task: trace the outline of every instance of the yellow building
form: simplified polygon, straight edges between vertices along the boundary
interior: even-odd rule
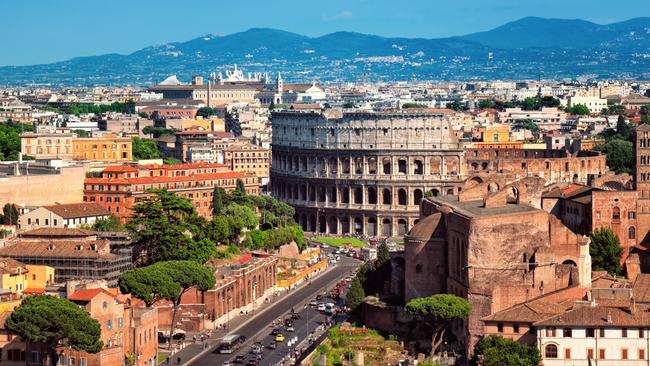
[[[199,118],[195,119],[191,119],[181,120],[181,130],[195,129],[199,129],[208,131],[221,132],[225,132],[225,120],[218,118],[208,118],[206,119]]]
[[[72,140],[73,150],[73,160],[91,160],[117,162],[118,161],[132,161],[132,143],[130,138],[124,137],[118,137],[114,135],[105,135],[100,137],[78,138]]]
[[[254,174],[259,178],[262,185],[266,184],[269,177],[270,153],[268,149],[246,142],[237,142],[225,148],[224,151],[225,162],[229,165],[231,170],[239,172]]]
[[[22,295],[23,292],[36,293],[44,293],[45,285],[54,283],[54,268],[42,265],[26,265],[12,258],[0,258],[0,289],[7,293],[14,295]]]
[[[486,143],[510,142],[510,126],[506,124],[500,124],[498,125],[491,125],[483,127],[479,129],[481,136],[481,141]]]

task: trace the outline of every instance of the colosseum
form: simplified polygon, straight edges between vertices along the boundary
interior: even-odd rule
[[[352,234],[374,236],[403,236],[419,217],[419,205],[424,196],[454,194],[466,175],[462,149],[451,133],[451,123],[444,115],[424,112],[381,112],[345,112],[329,110],[321,113],[284,111],[272,113],[273,131],[271,181],[273,195],[296,208],[296,219],[305,231],[335,234]]]

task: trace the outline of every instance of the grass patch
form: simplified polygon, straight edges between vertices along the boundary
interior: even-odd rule
[[[334,246],[338,247],[343,246],[366,247],[369,245],[363,241],[356,238],[345,238],[323,237],[314,237],[313,240],[320,243]]]
[[[168,355],[167,354],[163,354],[159,353],[157,356],[157,360],[158,364],[160,364],[166,361],[168,357]]]

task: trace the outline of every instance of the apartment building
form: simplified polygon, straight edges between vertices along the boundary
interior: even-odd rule
[[[188,198],[192,201],[199,214],[207,218],[211,218],[211,207],[212,195],[214,187],[221,187],[230,192],[236,188],[237,180],[242,180],[248,194],[259,195],[259,179],[255,175],[239,172],[233,172],[226,165],[205,163],[188,163],[173,165],[127,165],[107,167],[101,173],[100,177],[86,178],[84,182],[84,202],[92,202],[100,204],[125,223],[131,214],[131,208],[136,204],[138,199],[149,195],[148,190],[155,189],[166,189],[180,196]]]
[[[72,140],[73,152],[72,158],[75,160],[91,160],[116,162],[121,161],[132,161],[132,145],[131,138],[127,137],[120,137],[111,134],[97,137],[81,138],[76,138]]]
[[[75,203],[73,204],[58,204],[38,207],[19,217],[18,223],[19,229],[31,229],[43,227],[76,228],[81,225],[91,226],[96,220],[109,218],[110,214],[105,208],[100,205],[92,203]]]
[[[524,121],[529,120],[538,125],[543,130],[548,131],[561,129],[561,127],[566,121],[566,113],[554,107],[544,107],[540,110],[523,110],[520,108],[506,108],[505,111],[498,113],[497,118],[499,123],[512,124],[518,121]]]
[[[230,166],[230,170],[253,174],[260,178],[260,184],[265,185],[269,179],[270,157],[270,150],[259,146],[254,145],[249,142],[237,142],[225,148],[224,153],[225,163]]]
[[[77,136],[68,129],[51,129],[46,131],[32,132],[28,132],[21,134],[21,152],[26,155],[39,159],[59,159],[68,160],[72,159],[73,153],[73,149],[72,140]]]

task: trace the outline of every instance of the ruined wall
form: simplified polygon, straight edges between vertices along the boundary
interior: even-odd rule
[[[60,174],[29,175],[5,177],[0,178],[0,205],[11,203],[34,206],[50,205],[56,202],[63,204],[74,203],[80,203],[83,199],[84,180],[86,171],[86,167],[81,166],[75,167],[62,168]]]

